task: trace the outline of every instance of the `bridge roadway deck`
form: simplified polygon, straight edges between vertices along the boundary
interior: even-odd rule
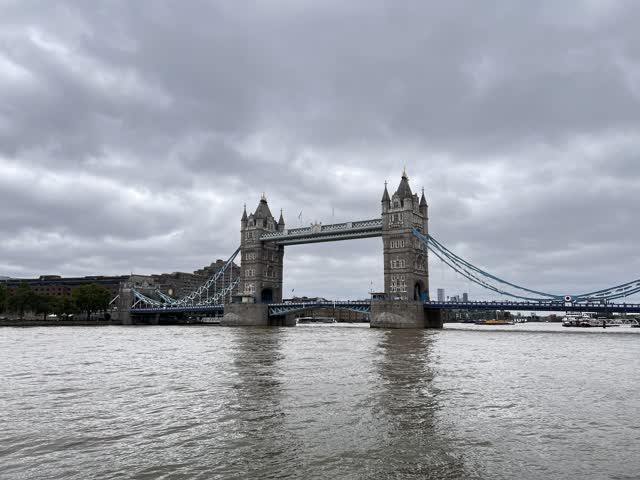
[[[562,302],[493,302],[489,301],[485,302],[440,302],[430,301],[424,303],[424,309],[465,310],[499,310],[522,311],[592,312],[597,313],[640,313],[640,304],[615,303],[601,304],[590,304],[586,303],[574,304],[566,304]],[[276,316],[312,308],[329,308],[346,309],[364,313],[370,311],[370,300],[358,300],[356,301],[332,301],[315,303],[281,303],[269,305],[269,312],[270,316]],[[204,314],[211,313],[224,313],[224,305],[204,305],[202,306],[158,307],[132,308],[131,313],[137,315],[168,315],[184,313]]]
[[[498,310],[521,311],[577,312],[608,313],[640,313],[640,304],[618,303],[574,303],[574,304],[562,302],[514,302],[508,301],[494,302],[490,301],[464,302],[453,302],[449,301],[441,302],[431,301],[425,303],[425,309],[468,310]]]

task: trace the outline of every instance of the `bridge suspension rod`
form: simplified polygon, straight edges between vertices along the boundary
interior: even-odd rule
[[[562,301],[565,296],[530,289],[502,279],[479,268],[452,252],[430,235],[425,235],[414,229],[413,233],[418,238],[441,260],[459,274],[479,285],[495,292],[517,298],[538,301]],[[640,279],[636,280],[605,289],[571,296],[573,302],[582,302],[619,299],[640,292]],[[494,286],[477,276],[476,273],[481,276],[528,293],[541,296],[547,298],[534,298],[517,295]]]
[[[430,235],[425,235],[415,229],[413,231],[414,235],[423,241],[431,251],[437,250],[456,264],[461,265],[485,277],[517,289],[526,292],[543,297],[547,297],[549,300],[560,299],[563,297],[561,296],[545,292],[534,290],[521,286],[500,278],[485,271],[479,268],[452,252]],[[522,299],[527,297],[518,297]]]
[[[457,273],[484,288],[507,296],[524,300],[540,302],[545,301],[551,301],[551,299],[542,299],[535,297],[529,297],[508,292],[488,283],[471,272],[463,266],[460,265],[446,253],[426,242],[424,238],[419,237],[431,251],[445,264]]]
[[[175,305],[179,305],[194,304],[196,296],[202,301],[202,295],[206,292],[208,296],[208,289],[213,285],[215,290],[217,287],[217,281],[233,263],[235,259],[240,251],[240,246],[236,250],[220,269],[205,282],[205,283],[189,294],[184,296],[180,299],[175,301]]]
[[[222,275],[223,279],[225,271],[230,267],[240,251],[239,246],[232,255],[218,271],[208,278],[206,282],[195,290],[179,299],[175,299],[158,290],[155,291],[162,301],[151,298],[143,294],[136,289],[132,289],[135,300],[134,307],[141,303],[155,307],[162,307],[171,306],[173,307],[191,305],[214,305],[218,303],[222,297],[224,303],[225,296],[232,293],[233,289],[240,283],[239,277],[234,280],[230,279],[230,285],[217,292],[217,282]],[[213,296],[209,296],[209,288],[213,285],[216,292]],[[197,302],[194,300],[198,298]]]

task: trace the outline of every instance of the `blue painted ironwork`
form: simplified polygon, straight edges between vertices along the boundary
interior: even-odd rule
[[[324,308],[332,308],[353,311],[359,313],[370,313],[371,303],[369,300],[360,300],[356,301],[337,301],[315,302],[286,303],[272,304],[269,305],[269,316],[278,316],[309,309]]]
[[[176,303],[177,300],[165,294],[159,290],[156,290],[155,293],[157,295],[164,301],[164,303],[172,304]]]
[[[144,295],[135,289],[131,289],[134,296],[134,302],[132,306],[132,309],[141,303],[146,306],[158,307],[162,307],[163,303],[156,300],[148,297]]]
[[[362,238],[378,237],[382,235],[382,218],[368,220],[325,225],[318,224],[303,228],[287,229],[281,232],[271,232],[263,234],[260,238],[261,241],[268,242],[274,242],[280,245],[291,245],[322,242],[335,241]]]
[[[578,295],[574,297],[574,301],[587,301],[610,300],[622,298],[640,292],[640,279],[638,279],[627,283],[601,290]]]
[[[165,306],[143,307],[131,308],[131,314],[142,315],[157,314],[164,315],[184,313],[204,313],[215,312],[220,313],[224,312],[224,305],[208,305],[186,306],[171,306],[163,305]]]
[[[213,285],[215,289],[216,283],[224,274],[228,268],[231,268],[235,259],[240,251],[240,246],[236,250],[220,269],[208,279],[205,283],[189,294],[176,301],[174,305],[194,305],[200,303],[207,302],[209,295],[209,290]]]
[[[221,268],[204,283],[190,294],[186,295],[179,299],[175,299],[157,290],[154,293],[160,297],[161,301],[147,296],[135,289],[132,289],[135,301],[132,307],[133,309],[139,304],[155,307],[198,305],[214,305],[219,303],[223,304],[225,298],[233,292],[233,289],[239,285],[240,278],[231,281],[230,285],[219,291],[215,290],[217,282],[233,264],[233,262],[240,251],[240,246]],[[209,291],[213,285],[214,289],[214,294],[209,296]]]
[[[459,274],[482,287],[500,294],[529,301],[552,301],[563,302],[565,295],[553,294],[530,289],[502,279],[479,268],[450,251],[430,235],[425,235],[414,229],[413,234],[422,241],[436,257]],[[640,292],[640,279],[605,289],[578,295],[569,295],[572,302],[576,303],[606,301],[623,298],[631,295]],[[538,296],[534,297],[514,293],[490,284],[489,280]]]
[[[224,304],[223,300],[232,293],[234,289],[238,286],[240,282],[240,278],[236,278],[231,284],[218,292],[214,295],[198,303],[202,305],[207,305]]]
[[[640,313],[640,304],[634,303],[577,303],[552,301],[546,302],[520,301],[473,301],[469,302],[451,301],[438,302],[434,301],[428,301],[424,303],[424,308],[428,310],[436,309],[453,310],[496,310],[519,311],[539,311],[611,313]],[[370,313],[371,305],[370,300],[359,300],[355,301],[318,302],[298,303],[282,303],[269,305],[269,316],[278,316],[314,308],[333,308],[353,311],[359,313]],[[175,306],[164,305],[160,306],[149,306],[132,308],[131,313],[138,315],[172,315],[186,313],[223,313],[225,306],[221,304],[217,305]]]
[[[427,246],[431,252],[448,266],[461,275],[486,289],[511,297],[529,301],[560,300],[564,297],[556,295],[529,289],[525,287],[520,286],[499,278],[471,264],[444,247],[431,236],[423,234],[414,228],[412,233]],[[503,289],[488,283],[487,278],[523,291],[540,296],[537,297],[515,294]]]
[[[614,303],[583,303],[561,302],[556,301],[548,302],[536,302],[490,301],[476,301],[470,302],[448,301],[441,302],[433,301],[424,302],[425,309],[466,310],[497,310],[520,311],[553,311],[607,313],[640,313],[640,304]]]

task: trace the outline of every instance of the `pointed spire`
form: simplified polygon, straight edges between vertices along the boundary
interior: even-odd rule
[[[390,197],[388,193],[387,186],[387,182],[386,179],[384,183],[385,185],[384,191],[382,199],[382,203],[390,203]]]
[[[243,214],[241,219],[242,221],[246,221],[247,219],[246,202],[244,205],[244,209]]]
[[[266,195],[263,193],[258,206],[254,214],[256,219],[264,219],[273,218],[273,217],[268,206]]]
[[[420,202],[420,207],[427,206],[426,197],[425,199],[424,190],[424,186],[422,189],[422,194]]]
[[[283,211],[281,208],[280,217],[278,223],[278,225],[282,226],[286,225],[285,224],[283,216]]]
[[[395,194],[402,198],[411,198],[413,195],[408,181],[408,177],[406,173],[406,169],[404,169],[402,174],[401,181]]]

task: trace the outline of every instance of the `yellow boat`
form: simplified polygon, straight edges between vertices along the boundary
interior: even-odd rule
[[[480,325],[514,325],[514,323],[512,320],[508,320],[490,319],[492,320],[487,320],[475,322],[475,324]]]

